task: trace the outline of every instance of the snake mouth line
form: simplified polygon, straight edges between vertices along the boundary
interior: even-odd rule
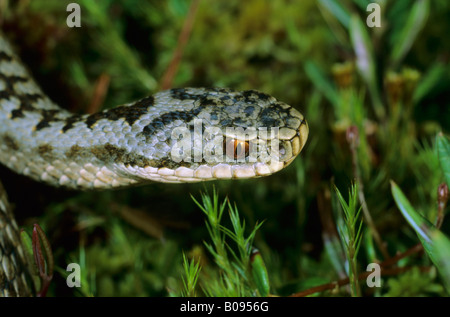
[[[273,160],[290,163],[300,152],[305,144],[308,134],[308,126],[303,117],[297,129],[282,127],[229,127],[223,128],[216,126],[202,126],[202,120],[198,119],[194,120],[193,128],[185,126],[179,126],[174,128],[171,133],[171,145],[170,158],[174,163],[184,162],[193,163],[191,162],[199,163],[203,162],[210,163],[252,163],[261,162],[266,163]]]
[[[143,162],[143,165],[138,166],[132,162],[127,163],[124,155],[118,156],[118,161],[112,163],[126,175],[132,172],[138,178],[131,180],[115,176],[108,168],[104,167],[100,169],[96,169],[92,166],[83,169],[82,177],[82,181],[94,188],[96,187],[103,188],[108,184],[112,187],[118,187],[127,186],[133,183],[139,183],[146,180],[168,183],[189,183],[216,180],[239,179],[264,177],[275,173],[290,165],[305,145],[309,130],[306,120],[302,120],[294,136],[287,140],[280,140],[280,132],[278,128],[270,130],[270,133],[260,135],[267,141],[272,142],[278,147],[277,151],[273,148],[274,153],[273,157],[268,156],[269,160],[264,162],[260,160],[253,162],[249,162],[249,157],[234,160],[224,154],[220,157],[225,157],[224,161],[215,161],[207,162],[203,156],[198,163],[187,163],[182,160],[178,163],[171,160],[155,162],[149,165]],[[186,138],[188,149],[191,145],[192,136]],[[236,133],[231,133],[228,130],[228,137],[237,137]],[[218,146],[222,149],[223,142],[219,139]],[[239,137],[244,138],[243,133]],[[253,140],[258,140],[257,136]],[[252,137],[256,136],[250,133]],[[180,141],[179,138],[174,141]],[[203,132],[207,132],[206,128]]]
[[[274,159],[264,162],[259,161],[252,163],[248,162],[248,156],[244,164],[238,164],[237,160],[232,163],[228,163],[215,162],[211,164],[199,163],[195,168],[186,166],[181,166],[173,169],[164,167],[163,168],[145,167],[138,172],[145,178],[161,182],[171,183],[186,182],[194,182],[225,179],[232,179],[255,178],[266,176],[277,172],[291,164],[306,144],[309,132],[309,128],[306,120],[302,119],[300,124],[294,136],[287,140],[280,141],[279,129],[272,129],[278,133],[271,133],[269,138],[265,138],[269,141],[276,140],[277,146],[282,145],[278,150],[277,154]],[[228,137],[237,137],[237,135],[228,133]],[[284,152],[280,159],[277,159],[280,152]],[[243,135],[240,135],[244,141]]]

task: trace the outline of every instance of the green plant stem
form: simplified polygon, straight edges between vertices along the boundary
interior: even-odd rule
[[[351,295],[353,296],[360,297],[361,293],[359,283],[357,278],[358,274],[357,263],[357,256],[361,240],[361,234],[362,222],[359,218],[361,208],[357,209],[357,184],[352,184],[351,190],[349,193],[348,204],[336,187],[335,189],[343,211],[344,216],[343,218],[345,225],[339,226],[341,239],[345,247],[347,255],[347,260],[349,264],[348,275],[350,281]]]
[[[360,173],[357,151],[358,135],[357,137],[358,132],[356,127],[350,127],[347,132],[347,139],[349,142],[352,159],[352,166],[354,178],[355,178],[358,185],[358,196],[363,212],[364,218],[371,232],[373,237],[379,248],[382,254],[385,259],[389,259],[389,254],[386,247],[379,234],[374,223],[369,210],[365,199],[364,190],[362,179]],[[352,137],[348,136],[352,133],[355,135]],[[352,128],[354,132],[349,132]]]
[[[352,290],[352,295],[356,297],[361,297],[361,291],[359,283],[359,279],[357,273],[357,268],[356,253],[355,255],[352,251],[351,257],[351,261],[349,261],[350,267],[350,272],[352,272],[349,276],[350,285]]]

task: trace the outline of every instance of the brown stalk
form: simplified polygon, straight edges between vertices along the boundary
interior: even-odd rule
[[[163,90],[171,88],[181,60],[184,50],[190,36],[194,22],[196,13],[199,5],[200,0],[192,0],[190,7],[183,26],[179,36],[177,46],[175,50],[171,61],[165,73],[162,78],[160,88]]]
[[[96,83],[92,100],[87,110],[86,111],[87,113],[92,114],[97,112],[101,109],[105,99],[106,94],[108,90],[110,82],[110,76],[106,74],[101,74]]]
[[[344,279],[340,280],[314,287],[307,290],[303,291],[290,295],[290,297],[303,297],[328,290],[332,290],[345,285],[349,283],[349,277]],[[403,273],[413,268],[414,267],[395,267],[397,268],[381,269],[381,275],[385,276],[389,276],[396,275]],[[365,280],[373,272],[364,272],[358,275],[358,280]],[[425,272],[430,270],[430,267],[420,267],[420,270]]]
[[[422,246],[421,244],[417,244],[404,252],[388,259],[380,264],[381,270],[381,276],[397,275],[407,271],[413,267],[397,267],[391,268],[389,267],[395,264],[402,259],[413,254],[423,250]],[[339,280],[313,287],[303,291],[290,295],[290,297],[304,297],[316,293],[334,289],[349,284],[350,281],[348,277]],[[358,280],[365,280],[373,272],[363,272],[358,275]],[[421,267],[421,271],[426,271],[430,269],[429,267]]]

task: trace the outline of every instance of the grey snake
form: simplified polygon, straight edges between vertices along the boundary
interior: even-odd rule
[[[252,178],[271,175],[289,165],[300,152],[308,137],[308,126],[304,117],[299,111],[267,94],[253,90],[237,91],[225,88],[181,88],[162,91],[137,101],[93,114],[73,114],[55,104],[42,92],[16,54],[7,39],[0,32],[0,163],[17,173],[25,175],[37,181],[60,187],[82,190],[112,188],[143,184],[154,181],[169,183],[194,182],[225,179]],[[3,187],[0,183],[0,296],[23,296],[31,294],[27,279],[27,265],[16,224]]]

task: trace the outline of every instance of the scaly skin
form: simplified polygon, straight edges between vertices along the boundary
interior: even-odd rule
[[[78,189],[108,188],[142,184],[152,181],[171,183],[194,182],[209,180],[258,177],[270,175],[289,165],[301,151],[308,137],[308,126],[302,114],[292,107],[266,94],[252,90],[240,92],[224,88],[186,88],[163,91],[135,102],[90,115],[72,114],[53,103],[40,89],[21,62],[4,36],[0,32],[0,162],[15,172],[52,185]],[[31,293],[22,289],[24,283],[22,254],[16,226],[10,211],[6,208],[0,212],[0,295],[26,295]]]

